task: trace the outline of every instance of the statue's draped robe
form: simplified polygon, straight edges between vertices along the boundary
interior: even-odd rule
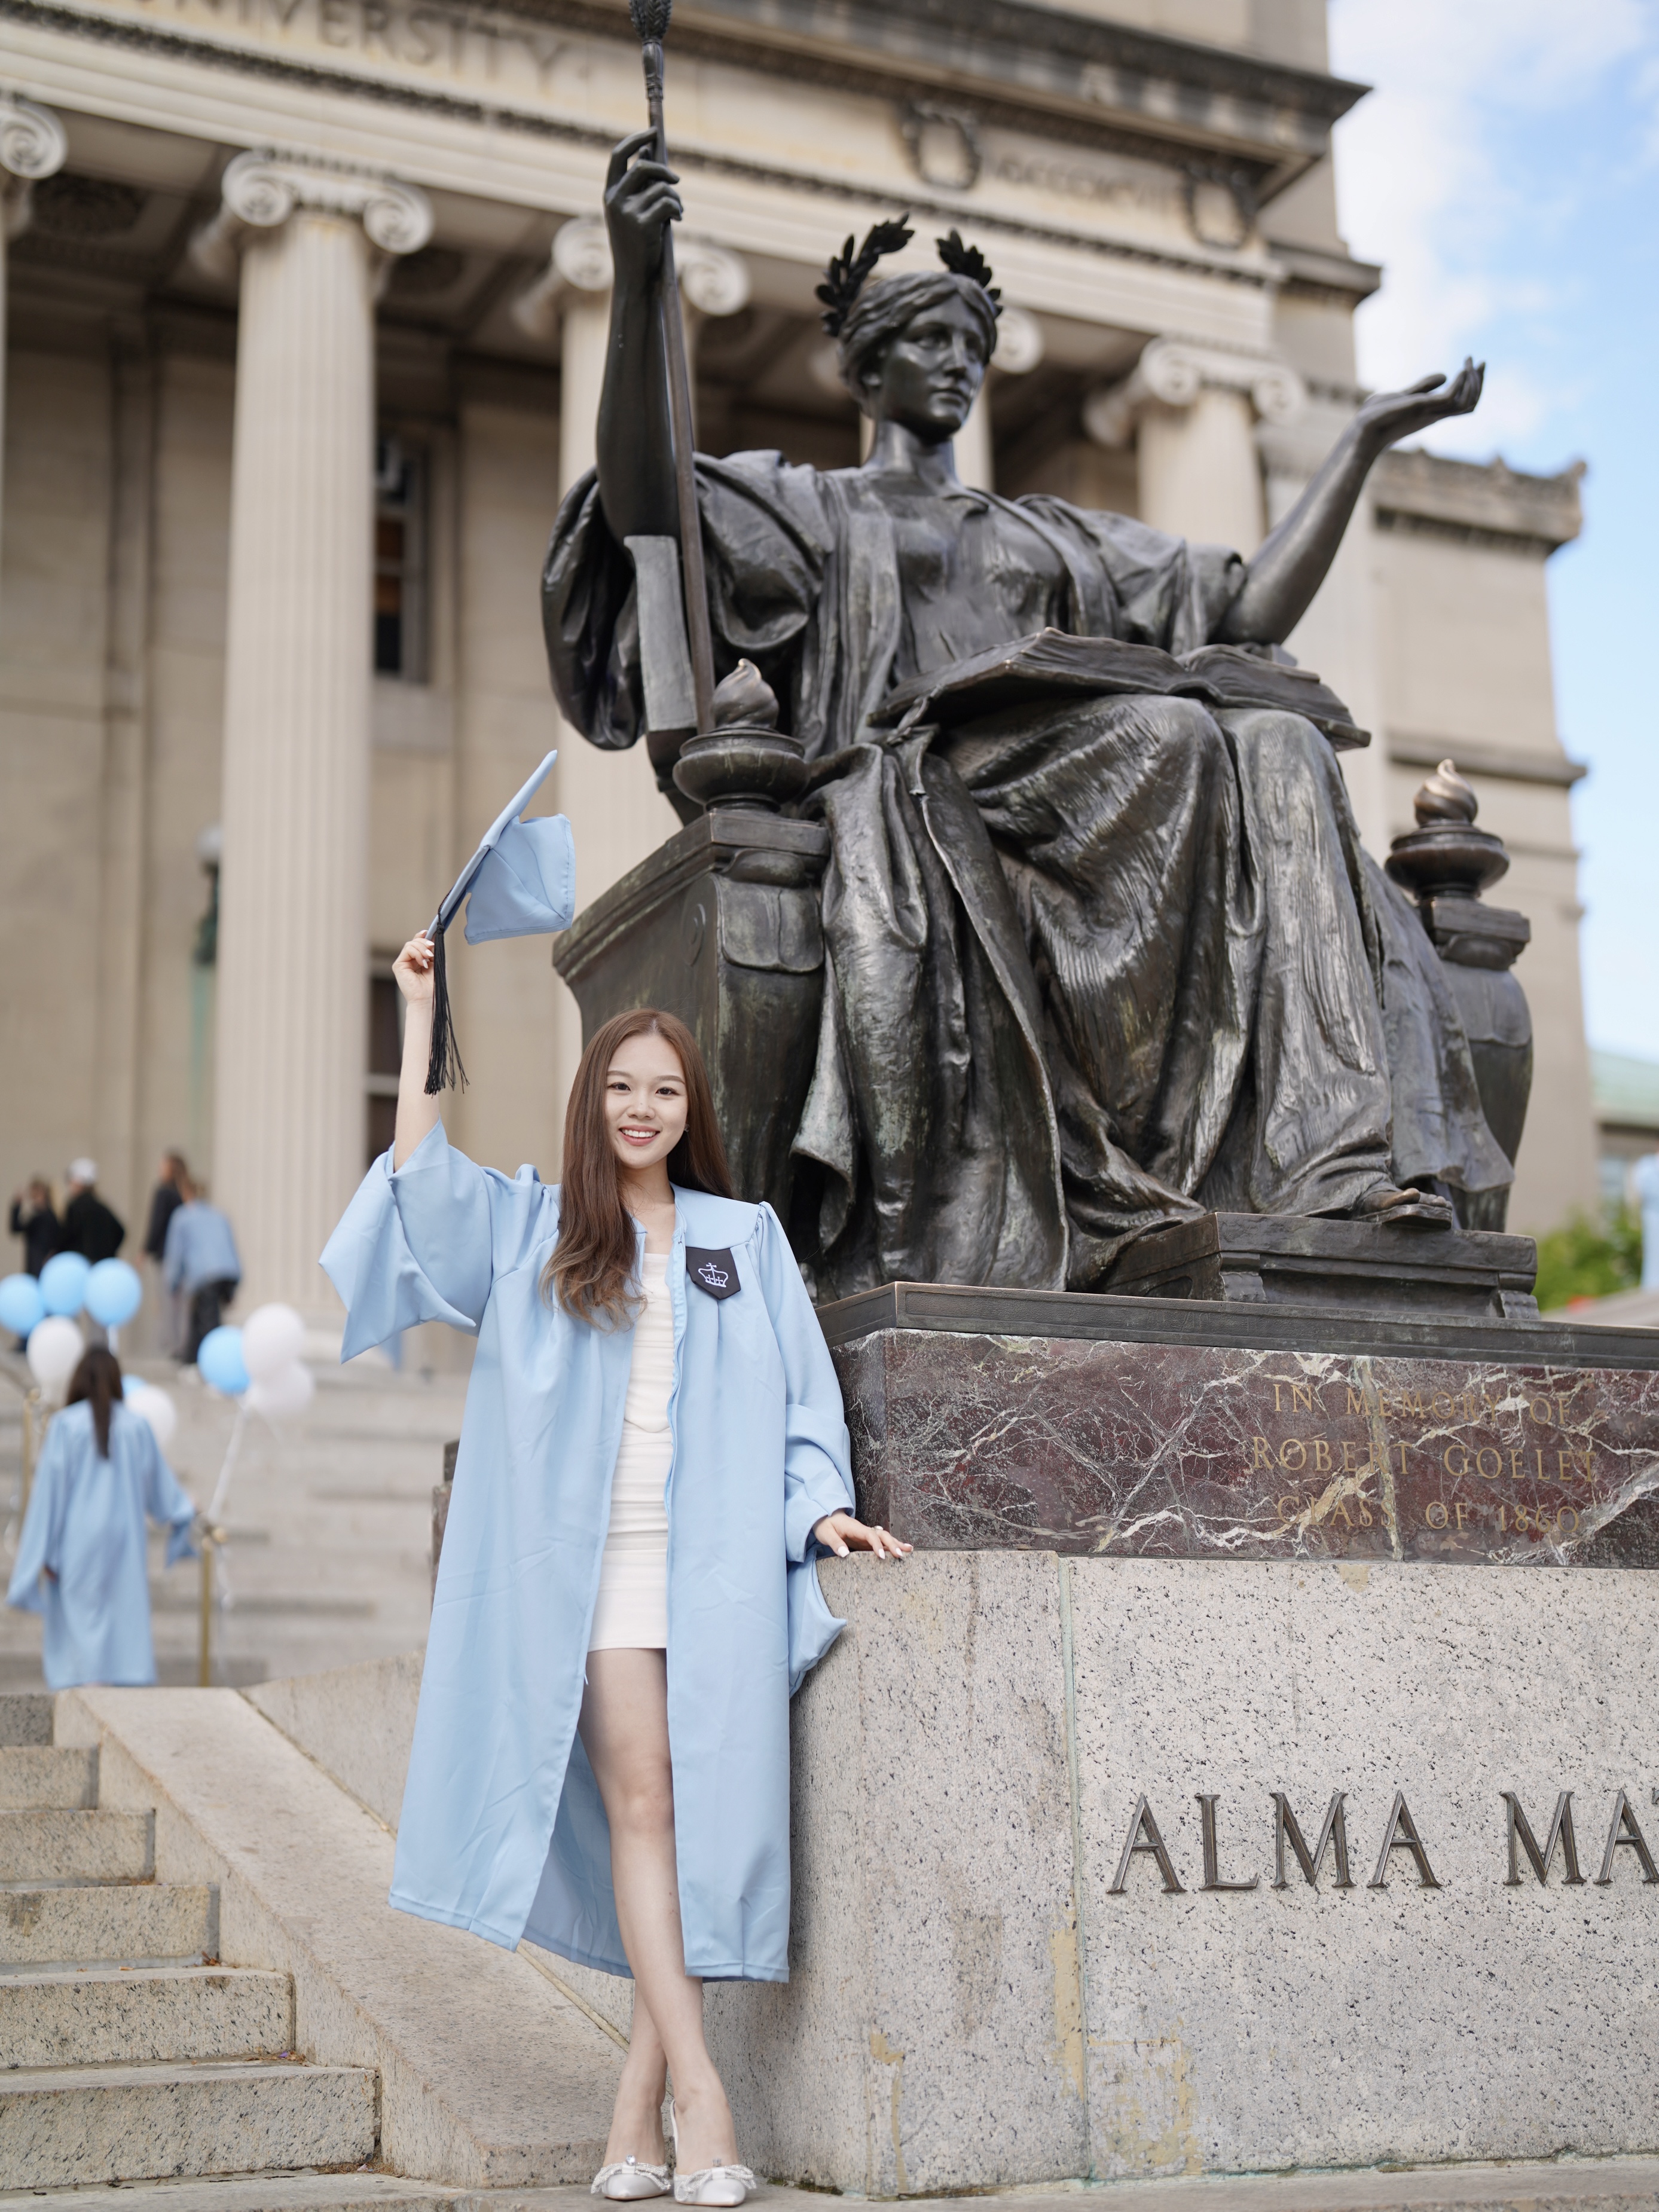
[[[1039,702],[943,732],[875,729],[869,718],[896,684],[1045,627],[1186,652],[1212,640],[1244,578],[1238,556],[1052,499],[923,492],[911,479],[793,466],[771,453],[698,462],[716,659],[723,673],[746,656],[763,672],[817,772],[813,799],[833,836],[823,897],[828,974],[815,1079],[793,1150],[816,1205],[820,1289],[837,1295],[890,1279],[1089,1288],[1133,1235],[1212,1206],[1273,1213],[1342,1212],[1380,1183],[1435,1178],[1470,1192],[1506,1184],[1511,1172],[1482,1117],[1468,1046],[1416,912],[1363,853],[1334,755],[1310,722],[1276,709],[1212,712],[1191,699],[1120,696]],[[592,476],[574,486],[557,518],[544,580],[544,613],[555,685],[566,714],[600,747],[631,745],[645,727],[632,564],[610,533]]]

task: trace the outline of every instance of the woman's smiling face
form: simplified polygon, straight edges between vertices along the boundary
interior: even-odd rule
[[[688,1115],[687,1085],[680,1058],[665,1039],[647,1030],[624,1040],[614,1054],[606,1074],[605,1100],[607,1128],[615,1156],[624,1168],[637,1170],[665,1161],[684,1133]]]

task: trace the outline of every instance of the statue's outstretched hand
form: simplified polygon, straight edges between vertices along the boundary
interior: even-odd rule
[[[629,289],[641,289],[654,280],[661,261],[664,229],[669,222],[681,220],[684,208],[675,190],[678,175],[662,162],[645,155],[655,143],[655,133],[648,129],[623,139],[614,149],[608,167],[604,206],[617,283]]]
[[[1480,399],[1486,366],[1467,358],[1462,368],[1449,382],[1441,373],[1425,377],[1401,392],[1373,394],[1358,410],[1358,422],[1378,449],[1418,433],[1443,420],[1472,412]]]

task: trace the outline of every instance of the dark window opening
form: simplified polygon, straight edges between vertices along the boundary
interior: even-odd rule
[[[393,436],[381,436],[376,446],[374,613],[374,667],[376,674],[413,682],[426,681],[425,458]]]
[[[371,1164],[391,1147],[394,1139],[399,1068],[401,1064],[403,1013],[402,999],[392,975],[388,969],[372,974],[369,984],[368,1046],[367,1082],[367,1164]]]

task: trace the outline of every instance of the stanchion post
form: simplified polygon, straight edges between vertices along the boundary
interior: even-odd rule
[[[216,1551],[224,1540],[223,1528],[204,1525],[200,1533],[201,1584],[200,1607],[200,1643],[198,1686],[212,1686],[211,1660],[211,1631]]]

